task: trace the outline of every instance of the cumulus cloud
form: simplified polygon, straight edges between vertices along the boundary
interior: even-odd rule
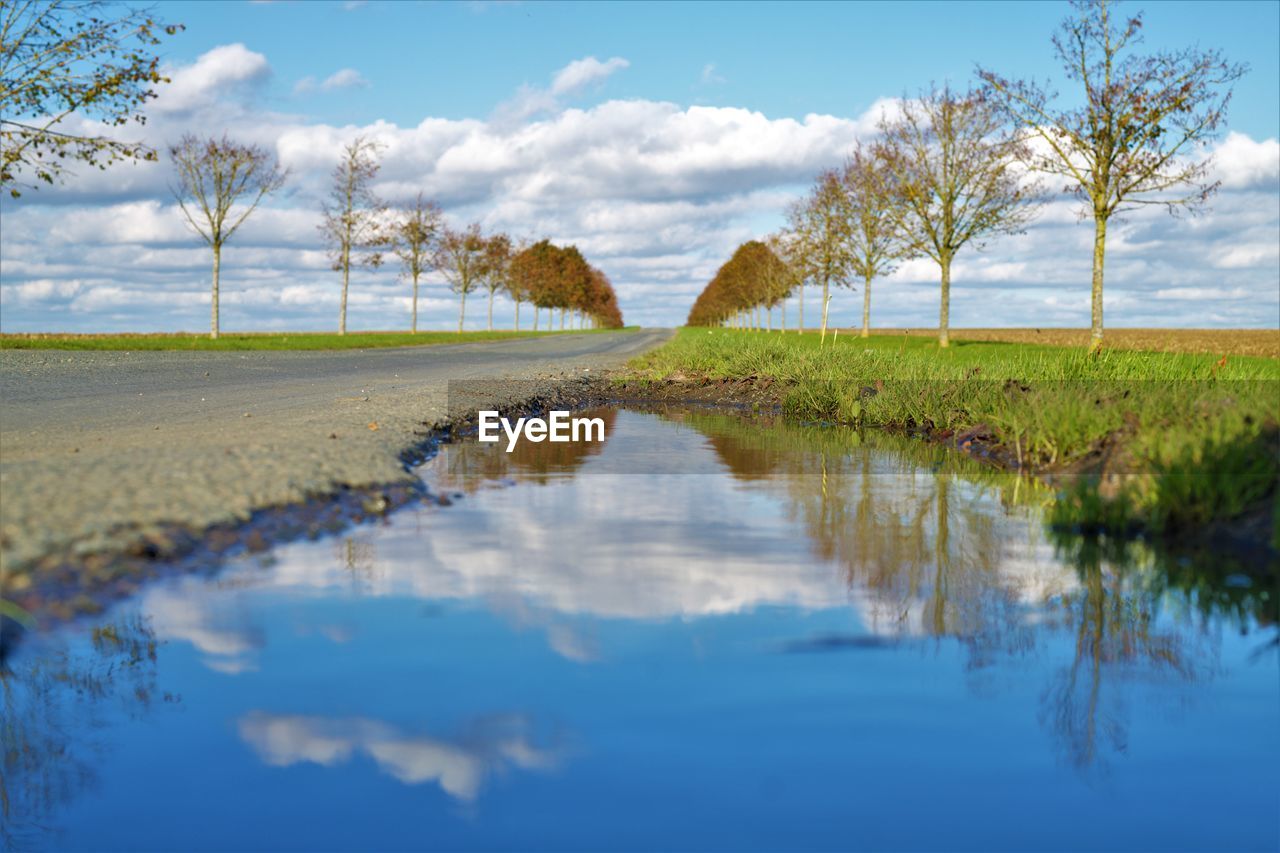
[[[250,50],[244,44],[236,43],[213,48],[200,56],[193,64],[166,69],[171,82],[161,88],[151,109],[160,112],[192,112],[233,96],[245,88],[266,79],[272,71],[265,55]]]
[[[1214,157],[1215,171],[1224,188],[1235,189],[1275,187],[1280,178],[1280,141],[1273,139],[1255,141],[1243,133],[1231,132],[1217,148]]]
[[[628,321],[662,325],[679,323],[693,298],[736,244],[780,226],[782,212],[820,169],[839,163],[856,139],[873,137],[880,117],[899,108],[897,98],[879,99],[857,115],[772,116],[735,106],[705,106],[636,99],[567,106],[566,101],[626,66],[626,60],[586,57],[565,66],[488,118],[424,118],[415,125],[336,126],[257,107],[272,68],[262,55],[238,44],[221,46],[170,72],[175,79],[146,128],[159,151],[191,127],[209,127],[273,149],[292,174],[288,191],[256,214],[222,256],[227,327],[328,329],[337,287],[316,232],[319,202],[340,148],[358,133],[373,136],[385,146],[377,190],[392,203],[406,202],[421,191],[441,202],[450,218],[530,237],[577,243],[614,280]],[[4,203],[0,324],[7,330],[201,327],[207,297],[207,250],[183,228],[169,194],[170,166],[164,161],[79,174],[66,185]],[[1215,148],[1214,170],[1224,185],[1207,215],[1175,219],[1155,209],[1137,210],[1112,226],[1108,248],[1107,301],[1109,322],[1130,325],[1210,322],[1195,301],[1153,297],[1157,290],[1248,291],[1249,299],[1224,299],[1214,310],[1223,323],[1271,325],[1280,313],[1280,209],[1280,143],[1231,132]],[[1062,197],[1046,207],[1026,235],[994,241],[984,252],[962,251],[955,269],[953,320],[958,325],[1077,325],[1087,321],[1091,225],[1078,219],[1078,204]],[[918,260],[880,284],[873,295],[874,323],[925,326],[936,319],[936,268]],[[392,271],[361,271],[353,281],[352,326],[395,329],[406,321],[409,296]],[[435,278],[428,280],[424,323],[444,325],[456,309],[453,298]],[[831,304],[836,323],[857,323],[860,300],[841,289]],[[346,68],[314,86],[352,85],[364,77]],[[509,322],[511,305],[500,301],[500,322]]]

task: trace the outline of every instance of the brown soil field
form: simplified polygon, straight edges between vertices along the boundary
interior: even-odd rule
[[[1254,329],[1240,330],[1218,329],[1156,329],[1116,328],[1105,330],[1104,343],[1106,347],[1129,350],[1271,357],[1280,359],[1280,329]],[[1006,328],[1002,329],[951,329],[951,337],[956,340],[974,340],[1086,347],[1089,341],[1089,329],[1053,328]],[[907,333],[926,336],[936,335],[936,329],[874,329],[873,334],[883,335]],[[841,333],[857,334],[859,329],[842,329]]]

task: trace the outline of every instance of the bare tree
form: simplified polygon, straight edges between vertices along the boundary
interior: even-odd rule
[[[381,264],[381,255],[377,248],[385,241],[379,229],[383,214],[383,205],[372,192],[372,183],[379,171],[378,154],[381,147],[376,141],[360,136],[344,147],[339,163],[334,169],[329,199],[323,207],[323,219],[320,230],[329,248],[333,269],[342,273],[342,286],[339,325],[339,335],[345,335],[350,271],[353,262],[375,267]]]
[[[1018,160],[1023,154],[1021,141],[1006,129],[1001,112],[975,92],[956,93],[948,86],[923,93],[917,100],[904,99],[898,119],[881,119],[882,143],[879,151],[896,199],[899,228],[906,250],[932,258],[940,267],[940,292],[939,347],[949,347],[949,304],[952,261],[959,250],[969,244],[979,249],[994,235],[1020,233],[1034,215],[1040,188],[1018,175]]]
[[[1164,205],[1171,212],[1203,205],[1219,186],[1208,179],[1211,159],[1184,160],[1194,147],[1215,137],[1224,121],[1234,82],[1247,71],[1247,66],[1228,63],[1220,52],[1195,48],[1141,55],[1127,52],[1141,42],[1142,13],[1117,21],[1107,0],[1081,0],[1053,37],[1053,50],[1069,81],[1084,88],[1077,107],[1056,105],[1057,93],[1035,83],[1008,79],[986,69],[978,69],[990,100],[1037,139],[1038,147],[1027,149],[1027,159],[1034,169],[1067,180],[1067,189],[1083,202],[1083,214],[1092,216],[1095,228],[1092,275],[1091,350],[1101,347],[1103,337],[1103,275],[1107,223],[1118,211],[1144,204]]]
[[[15,0],[0,5],[0,182],[15,198],[21,194],[22,172],[29,172],[36,181],[53,184],[69,172],[68,163],[78,161],[100,169],[118,160],[156,160],[156,151],[143,144],[75,130],[63,123],[70,117],[101,121],[106,128],[145,123],[144,106],[157,95],[153,87],[169,80],[159,73],[159,60],[154,51],[164,35],[173,35],[183,27],[164,24],[147,11],[98,0]]]
[[[488,253],[487,242],[478,223],[474,223],[459,231],[445,226],[436,251],[435,265],[445,277],[452,290],[460,295],[459,333],[463,332],[465,319],[465,304],[467,295],[483,282],[487,273]]]
[[[494,234],[486,240],[486,253],[483,283],[488,293],[488,306],[487,331],[493,331],[493,306],[496,293],[508,288],[510,267],[512,256],[512,241],[506,234]]]
[[[892,273],[898,260],[907,255],[909,250],[902,239],[897,224],[896,200],[892,191],[892,184],[883,161],[873,150],[867,149],[859,141],[846,162],[842,176],[849,197],[853,220],[849,237],[852,270],[863,278],[863,311],[861,337],[869,337],[871,287],[873,278]]]
[[[435,255],[442,227],[442,212],[437,204],[424,198],[423,193],[419,192],[412,207],[401,210],[391,224],[384,238],[386,247],[401,262],[401,274],[412,282],[412,301],[411,332],[418,333],[418,315],[419,285],[421,276],[434,268]]]
[[[825,339],[831,285],[847,286],[853,269],[850,240],[852,219],[849,199],[839,172],[828,170],[819,175],[809,195],[790,209],[789,225],[794,237],[794,254],[799,266],[797,272],[802,278],[822,285],[822,311],[821,332]],[[801,312],[801,330],[803,330],[803,302]]]
[[[802,265],[798,255],[796,235],[788,229],[783,229],[766,237],[766,244],[786,268],[789,283],[786,296],[790,296],[793,291],[798,295],[798,320],[797,333],[804,333],[804,287],[805,283]],[[784,333],[786,326],[786,302],[784,297],[782,301],[782,324]]]
[[[282,188],[288,173],[281,169],[274,154],[258,146],[240,144],[226,137],[202,139],[188,134],[168,150],[177,170],[178,184],[171,188],[189,227],[213,250],[210,338],[217,339],[219,335],[221,249],[267,195]]]

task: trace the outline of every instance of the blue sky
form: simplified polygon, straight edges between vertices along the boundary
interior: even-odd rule
[[[456,221],[579,243],[613,278],[630,321],[678,324],[698,290],[736,243],[777,227],[786,204],[818,169],[837,164],[853,139],[873,135],[876,106],[935,81],[966,85],[977,61],[1011,75],[1062,78],[1050,55],[1049,36],[1068,9],[1064,2],[800,4],[160,2],[158,14],[187,28],[164,46],[164,59],[175,82],[157,103],[147,131],[161,144],[184,129],[224,131],[274,147],[295,175],[291,189],[255,218],[224,261],[230,328],[326,328],[333,294],[313,224],[329,156],[358,131],[384,137],[389,145],[381,190],[391,202],[425,188]],[[1208,216],[1189,221],[1139,215],[1116,234],[1108,294],[1111,321],[1126,325],[1275,325],[1280,322],[1280,214],[1280,90],[1280,2],[1128,3],[1145,14],[1145,48],[1216,47],[1253,70],[1237,87],[1219,160],[1227,183]],[[85,176],[3,207],[8,225],[0,242],[0,329],[200,328],[207,300],[201,249],[175,219],[163,164]],[[998,242],[982,255],[961,259],[953,316],[959,324],[1080,325],[1088,315],[1077,286],[1087,279],[1087,231],[1063,201],[1052,206],[1027,236]],[[911,263],[885,284],[873,304],[884,324],[927,325],[935,321],[936,293],[927,264]],[[353,325],[368,329],[400,326],[405,293],[391,270],[361,278]],[[445,326],[454,303],[443,289],[427,308],[428,319]],[[851,294],[832,304],[838,321],[854,322],[861,302]]]
[[[784,7],[769,3],[383,3],[303,2],[249,3],[160,3],[167,20],[185,23],[189,30],[172,44],[171,56],[188,61],[218,44],[238,41],[269,56],[278,78],[272,99],[277,106],[298,105],[322,121],[367,123],[379,119],[411,125],[427,114],[457,119],[483,115],[521,83],[538,84],[569,59],[588,55],[627,57],[631,67],[609,83],[607,96],[744,107],[774,116],[860,113],[877,99],[938,81],[967,82],[977,61],[1014,75],[1060,76],[1048,52],[1048,38],[1063,16],[1066,5],[1052,2],[790,3]],[[1217,47],[1254,69],[1236,90],[1232,127],[1258,138],[1280,134],[1278,35],[1280,31],[1280,2],[1132,3],[1128,11],[1143,10],[1149,48]],[[356,66],[372,86],[341,98],[292,100],[288,89],[297,78]]]

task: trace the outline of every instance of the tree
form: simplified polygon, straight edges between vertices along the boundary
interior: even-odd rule
[[[412,281],[412,308],[411,331],[417,333],[419,286],[421,276],[434,268],[434,260],[442,225],[442,214],[438,205],[428,200],[419,191],[413,206],[400,211],[384,238],[388,250],[400,260],[402,275]]]
[[[529,301],[532,297],[536,273],[536,260],[531,251],[533,245],[526,239],[521,239],[510,248],[510,258],[506,266],[506,275],[505,288],[514,304],[514,329],[519,332],[520,324],[520,307],[523,302]]]
[[[900,118],[881,120],[882,142],[879,152],[895,197],[899,229],[906,250],[932,258],[940,267],[940,291],[939,347],[949,346],[949,303],[952,260],[960,249],[971,244],[980,249],[993,235],[1020,233],[1034,214],[1034,203],[1039,197],[1038,185],[1021,180],[1016,171],[1018,160],[1024,154],[1022,142],[1006,129],[1001,113],[977,92],[955,93],[946,86],[923,93],[917,100],[903,99]]]
[[[776,304],[782,306],[781,331],[785,333],[786,327],[786,302],[798,285],[802,285],[790,260],[791,249],[787,236],[783,231],[766,236],[764,244],[777,263],[767,264],[763,272],[766,286],[772,300],[769,304],[770,308]]]
[[[859,142],[846,162],[842,177],[849,199],[853,219],[849,237],[851,255],[850,264],[854,272],[863,278],[863,311],[861,337],[869,337],[871,286],[874,277],[891,274],[897,262],[908,253],[897,227],[896,202],[883,160]]]
[[[1124,21],[1113,20],[1111,3],[1101,0],[1074,2],[1075,14],[1064,21],[1051,43],[1069,81],[1083,87],[1083,99],[1074,106],[1055,105],[1057,93],[1032,82],[1012,80],[979,68],[990,101],[1031,134],[1042,147],[1027,150],[1027,161],[1038,171],[1067,180],[1067,189],[1083,202],[1083,214],[1092,216],[1095,228],[1091,294],[1091,350],[1101,347],[1103,337],[1103,276],[1107,222],[1120,211],[1143,204],[1164,205],[1171,213],[1204,204],[1219,186],[1209,181],[1210,157],[1194,161],[1181,157],[1215,136],[1225,119],[1232,83],[1248,71],[1246,66],[1228,63],[1220,52],[1194,48],[1143,55],[1127,52],[1141,42],[1142,13]]]
[[[333,269],[342,273],[339,334],[345,336],[350,271],[353,261],[374,267],[381,264],[381,255],[377,250],[385,239],[379,230],[384,208],[372,191],[372,184],[380,168],[377,157],[381,147],[376,141],[360,136],[345,146],[338,164],[333,171],[330,195],[323,208],[323,220],[320,230],[329,248]]]
[[[512,246],[510,238],[504,234],[496,234],[486,239],[486,253],[483,283],[488,293],[488,303],[487,326],[488,331],[493,331],[493,307],[495,294],[499,291],[506,289],[509,281],[509,270],[512,254]]]
[[[487,272],[488,246],[478,223],[474,223],[459,231],[445,226],[436,251],[435,265],[445,277],[452,290],[460,295],[459,334],[464,330],[466,296],[484,280]]]
[[[219,306],[221,253],[223,246],[255,210],[264,197],[282,187],[287,177],[287,171],[281,169],[274,154],[258,146],[240,144],[227,137],[202,139],[188,134],[168,150],[178,172],[178,183],[172,190],[189,227],[211,247],[213,255],[210,338],[217,339],[219,335]]]
[[[183,27],[163,24],[145,10],[123,7],[100,0],[14,0],[0,5],[0,182],[15,198],[21,194],[19,186],[34,187],[34,183],[21,183],[25,172],[36,181],[53,184],[70,172],[69,164],[77,161],[102,169],[119,160],[156,160],[156,151],[142,144],[72,129],[63,122],[71,116],[101,121],[106,128],[145,123],[144,106],[157,95],[153,87],[169,80],[159,73],[159,61],[153,50],[165,35],[173,35]]]
[[[822,312],[821,331],[825,338],[831,285],[846,285],[853,269],[850,240],[852,219],[849,198],[839,173],[828,170],[819,175],[808,197],[792,207],[789,216],[789,226],[794,235],[796,257],[800,264],[799,275],[805,279],[822,285]]]

